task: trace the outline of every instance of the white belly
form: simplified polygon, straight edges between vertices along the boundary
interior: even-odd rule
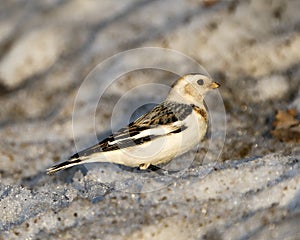
[[[111,162],[124,165],[133,167],[137,167],[143,164],[151,164],[156,165],[162,163],[166,163],[171,160],[175,157],[180,155],[193,147],[197,145],[204,136],[206,132],[207,126],[206,122],[201,118],[195,117],[195,115],[192,115],[185,120],[187,128],[183,131],[179,133],[172,133],[165,136],[156,138],[151,141],[141,144],[119,150],[99,153],[99,157],[105,158],[99,161],[107,162]]]

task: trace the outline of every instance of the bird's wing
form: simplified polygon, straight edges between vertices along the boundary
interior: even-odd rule
[[[192,107],[191,105],[173,102],[165,102],[156,106],[150,111],[139,118],[132,123],[132,124],[145,125],[155,125],[153,126],[160,125],[171,124],[176,122],[180,120],[181,121],[185,119],[192,111]]]
[[[96,152],[101,152],[109,151],[135,146],[172,133],[178,133],[187,128],[182,121],[192,112],[192,108],[190,105],[177,103],[173,102],[165,102],[156,106],[151,110],[130,124],[126,127],[122,128],[97,144],[72,156],[71,158],[77,158],[80,156],[86,156]]]

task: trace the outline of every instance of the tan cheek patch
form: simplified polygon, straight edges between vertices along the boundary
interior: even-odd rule
[[[184,89],[185,93],[191,96],[194,96],[195,92],[195,91],[191,85],[187,84],[188,85],[185,85]]]
[[[202,97],[197,89],[195,89],[192,85],[188,84],[184,86],[184,93],[193,98],[193,99],[198,101],[198,102],[203,100]]]

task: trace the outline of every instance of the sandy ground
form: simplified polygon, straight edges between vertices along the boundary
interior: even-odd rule
[[[17,1],[3,0],[0,9],[0,234],[0,239],[231,239],[300,239],[300,123],[300,45],[299,22],[300,0],[239,1],[195,0],[132,1],[89,1],[73,0]],[[92,144],[136,117],[164,99],[176,77],[189,72],[207,72],[221,85],[220,90],[206,97],[206,101],[210,114],[210,131],[199,147],[176,159],[164,168],[180,170],[177,174],[161,175],[154,172],[145,172],[107,163],[78,166],[51,176],[45,174],[46,168],[67,158],[76,151]]]

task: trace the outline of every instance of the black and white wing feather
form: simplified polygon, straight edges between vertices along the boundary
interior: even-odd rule
[[[80,156],[86,156],[96,152],[107,151],[111,151],[138,145],[144,143],[153,139],[157,137],[161,137],[173,133],[177,133],[182,131],[186,128],[182,122],[192,111],[192,107],[189,105],[170,102],[165,102],[156,106],[151,110],[130,124],[126,127],[122,128],[97,144],[72,156],[71,158],[77,158]]]
[[[183,120],[190,115],[193,109],[191,105],[173,102],[163,102],[155,107],[151,110],[137,119],[126,127],[122,128],[109,136],[97,144],[73,155],[67,161],[48,169],[48,173],[52,173],[68,167],[70,165],[76,165],[94,153],[112,151],[139,145],[169,134],[179,133],[187,128],[185,127]]]

